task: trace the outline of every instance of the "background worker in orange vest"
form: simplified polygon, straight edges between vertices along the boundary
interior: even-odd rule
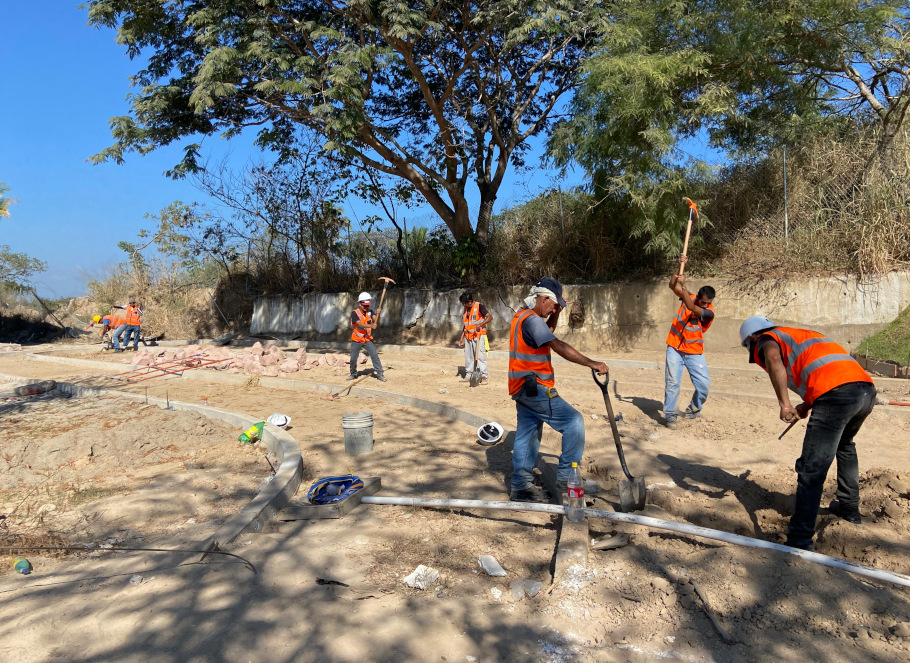
[[[112,330],[115,330],[124,324],[125,320],[119,316],[112,314],[101,316],[98,315],[94,316],[91,323],[85,328],[87,330],[98,324],[102,327],[100,331],[100,338],[103,340],[106,333]]]
[[[677,429],[677,405],[683,368],[687,369],[695,390],[690,403],[683,415],[686,419],[700,417],[702,408],[708,396],[710,379],[703,351],[703,333],[711,326],[715,315],[712,303],[716,293],[712,286],[702,286],[696,295],[690,294],[685,287],[685,277],[677,273],[670,278],[669,286],[682,302],[673,321],[666,341],[665,396],[663,409],[666,426],[671,429]],[[679,258],[682,265],[686,262],[686,255]]]
[[[830,502],[829,511],[852,523],[861,525],[858,464],[854,438],[874,407],[876,392],[871,378],[841,346],[823,335],[813,331],[775,326],[771,320],[763,316],[753,316],[744,321],[740,329],[741,344],[749,349],[749,363],[756,363],[768,373],[779,403],[781,420],[790,423],[806,417],[811,410],[800,458],[796,462],[797,481],[796,500],[788,531],[787,545],[808,550],[814,549],[812,542],[825,479],[832,462],[837,459],[837,500]],[[804,401],[794,408],[790,401],[788,389],[798,394]]]
[[[580,463],[584,449],[585,437],[584,420],[581,414],[559,396],[555,388],[555,378],[550,353],[551,349],[568,361],[590,368],[602,375],[608,372],[607,365],[584,356],[568,344],[557,339],[553,333],[557,325],[559,315],[566,303],[562,296],[562,284],[550,277],[544,277],[534,286],[511,322],[509,348],[509,393],[516,404],[517,426],[513,447],[513,472],[511,478],[510,500],[538,502],[547,501],[544,492],[533,484],[533,473],[541,441],[543,422],[562,434],[562,447],[557,470],[558,491],[564,492],[573,462]]]
[[[350,318],[352,329],[350,355],[350,374],[347,380],[354,380],[357,376],[357,362],[362,349],[366,350],[372,362],[375,378],[382,382],[386,382],[382,365],[379,359],[377,351],[373,342],[372,331],[376,326],[374,314],[370,309],[372,296],[366,292],[361,292],[358,298],[359,302],[358,308],[354,309]],[[377,310],[375,316],[379,315],[382,310]]]
[[[124,352],[120,347],[120,340],[125,332],[124,349],[129,345],[131,334],[133,342],[133,350],[136,351],[138,347],[141,323],[142,310],[135,297],[130,296],[124,311],[124,323],[117,328],[113,335],[113,348],[114,352]]]
[[[464,309],[463,316],[463,332],[459,340],[458,345],[465,348],[465,380],[475,371],[475,351],[476,349],[477,362],[482,378],[481,384],[488,383],[487,355],[485,340],[487,332],[486,326],[494,319],[492,315],[481,303],[473,301],[473,295],[469,292],[465,292],[460,295],[459,299]]]

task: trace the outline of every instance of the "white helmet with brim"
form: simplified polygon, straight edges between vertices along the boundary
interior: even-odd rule
[[[764,330],[770,329],[776,326],[774,322],[765,316],[756,315],[748,318],[742,324],[739,331],[742,346],[746,348],[750,336]]]
[[[358,302],[370,302],[372,298],[370,294],[367,292],[361,292],[359,296],[358,297]]]

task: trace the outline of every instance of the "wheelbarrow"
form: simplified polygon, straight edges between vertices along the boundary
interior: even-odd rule
[[[627,479],[619,481],[619,494],[621,511],[625,513],[644,509],[646,498],[646,489],[644,476],[634,477],[628,470],[608,391],[609,379],[609,373],[606,374],[603,381],[599,380],[597,372],[592,369],[592,375],[595,382],[600,387],[604,400],[621,467]]]

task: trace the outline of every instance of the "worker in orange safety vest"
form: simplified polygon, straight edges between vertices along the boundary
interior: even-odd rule
[[[350,319],[352,329],[350,355],[350,374],[347,380],[354,380],[358,377],[357,364],[361,350],[365,350],[371,359],[374,371],[372,376],[382,382],[387,382],[373,339],[372,332],[376,327],[375,319],[380,315],[381,310],[377,309],[375,314],[370,310],[372,297],[368,292],[361,292],[358,298],[358,307],[353,310]]]
[[[787,545],[808,550],[814,550],[812,541],[825,480],[832,462],[837,459],[837,499],[830,503],[828,511],[854,524],[861,524],[858,463],[854,438],[875,405],[876,391],[871,378],[846,350],[828,337],[814,331],[777,326],[765,316],[752,316],[743,322],[740,329],[741,344],[749,350],[749,363],[756,363],[768,373],[779,403],[781,420],[792,424],[810,414],[800,458],[796,461],[797,483],[794,511],[789,524]],[[789,390],[802,397],[802,402],[795,407],[790,403]]]
[[[551,360],[551,349],[568,361],[590,368],[602,376],[609,370],[605,363],[588,358],[554,335],[560,313],[566,305],[562,295],[563,287],[555,278],[543,277],[531,290],[522,307],[515,313],[510,326],[508,381],[509,394],[516,403],[517,427],[513,445],[513,469],[510,485],[510,497],[511,501],[546,502],[546,495],[533,482],[533,470],[536,464],[544,422],[563,435],[556,475],[558,491],[564,494],[573,463],[580,463],[584,449],[585,437],[584,419],[578,411],[558,395],[555,386],[555,376]]]
[[[710,379],[704,355],[703,333],[708,330],[713,322],[715,314],[712,302],[716,295],[714,287],[704,285],[694,296],[685,288],[685,277],[677,272],[670,278],[669,287],[681,301],[666,340],[665,391],[663,411],[667,428],[676,429],[678,414],[676,410],[683,368],[687,369],[695,390],[690,403],[683,414],[685,418],[695,418],[700,416],[710,388]],[[686,263],[686,256],[681,256],[680,265]]]
[[[459,299],[463,307],[463,331],[458,342],[459,347],[465,347],[465,379],[469,378],[476,368],[480,369],[482,378],[481,384],[488,384],[487,352],[486,347],[487,326],[494,318],[484,305],[479,302],[474,301],[473,296],[470,292],[465,292],[460,295]],[[475,354],[477,363],[475,368]]]
[[[132,335],[133,350],[137,351],[140,333],[142,310],[135,297],[130,296],[127,305],[124,310],[124,322],[116,330],[113,334],[113,348],[114,352],[120,352],[128,348]],[[124,340],[124,348],[120,349],[120,342],[122,336]]]
[[[124,318],[113,314],[102,316],[96,315],[85,329],[87,330],[97,325],[101,325],[101,329],[99,333],[100,338],[103,340],[105,334],[112,330],[115,330],[125,322]]]

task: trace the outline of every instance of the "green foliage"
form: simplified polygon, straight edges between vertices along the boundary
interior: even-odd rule
[[[904,366],[910,365],[910,306],[901,312],[898,317],[881,330],[863,340],[855,353],[859,356],[865,356],[882,361],[891,361]]]
[[[585,62],[582,83],[573,101],[571,118],[557,128],[550,142],[550,152],[559,164],[578,163],[589,173],[597,199],[626,201],[630,216],[624,219],[631,233],[649,238],[645,250],[669,255],[676,251],[682,222],[675,210],[680,194],[697,199],[714,178],[710,169],[682,151],[685,139],[705,136],[710,146],[747,162],[776,145],[795,142],[835,126],[848,126],[871,112],[884,127],[881,144],[889,149],[904,117],[910,95],[910,61],[906,34],[910,35],[905,3],[893,0],[860,3],[831,0],[800,0],[786,4],[745,0],[707,0],[691,5],[670,0],[626,1],[614,3],[611,24],[602,32],[599,52]]]
[[[114,29],[131,57],[148,56],[148,64],[132,78],[137,92],[130,97],[133,113],[110,122],[115,144],[94,158],[120,162],[130,150],[142,154],[185,138],[221,133],[229,138],[248,126],[259,126],[258,142],[282,154],[293,147],[295,130],[302,126],[317,132],[325,149],[382,173],[406,180],[434,209],[457,239],[474,233],[465,196],[466,183],[475,180],[482,200],[476,230],[480,243],[486,242],[491,207],[509,165],[521,164],[528,138],[547,130],[554,107],[576,83],[576,72],[608,14],[602,3],[567,0],[481,0],[475,3],[383,0],[337,4],[321,0],[300,3],[289,0],[202,0],[190,3],[137,0],[89,0],[89,23]],[[173,175],[198,171],[198,150],[192,145]]]
[[[16,200],[5,195],[9,191],[9,187],[5,182],[0,182],[0,218],[9,218],[10,214],[9,208],[12,203],[16,202]]]
[[[453,256],[453,262],[459,276],[463,278],[468,274],[474,271],[481,263],[481,250],[476,235],[471,234],[462,238],[457,242]]]
[[[30,279],[35,274],[47,270],[47,264],[39,259],[31,258],[27,254],[14,252],[6,245],[0,245],[0,283],[20,290],[25,289]]]

